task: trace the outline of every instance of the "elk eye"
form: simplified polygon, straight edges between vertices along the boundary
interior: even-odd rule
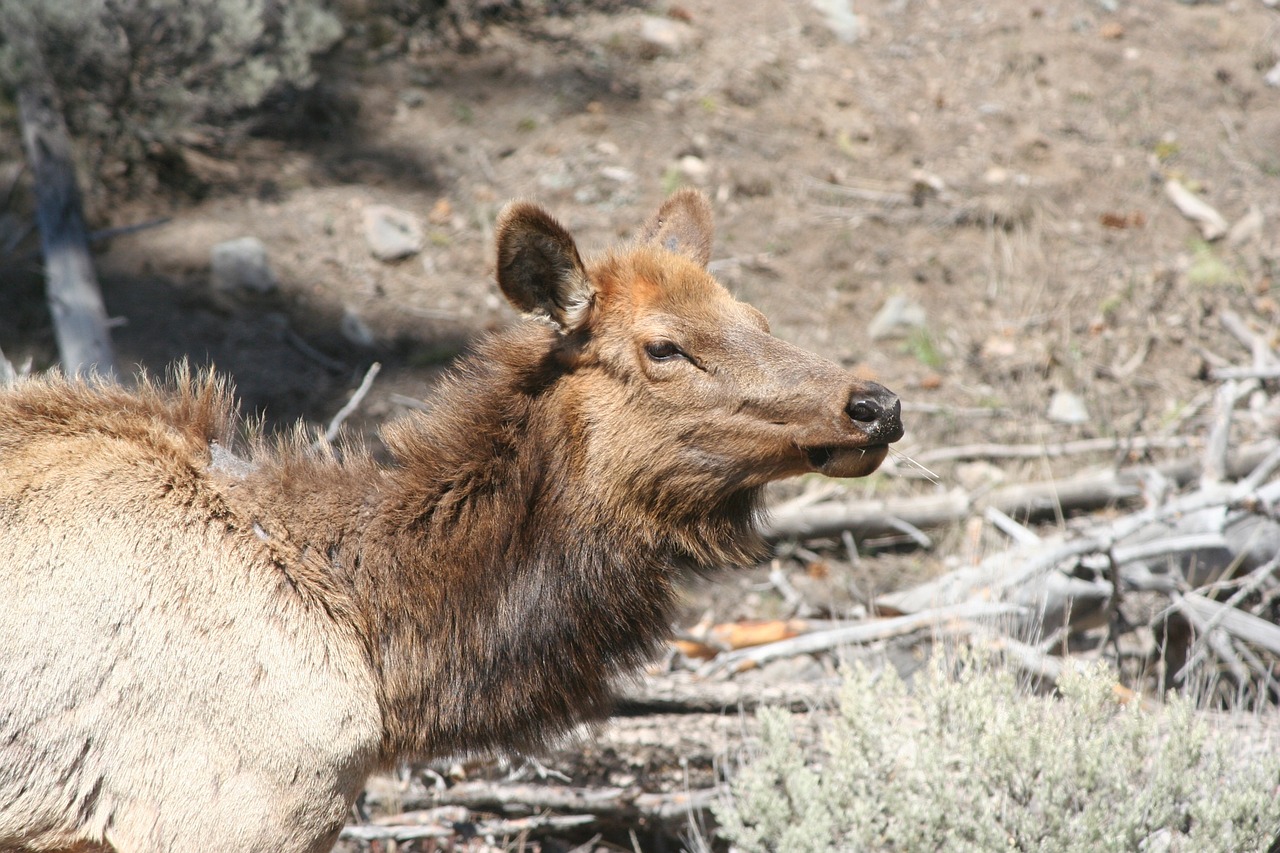
[[[663,340],[649,342],[645,346],[645,351],[650,358],[655,361],[668,361],[673,359],[686,357],[684,353],[671,341]]]

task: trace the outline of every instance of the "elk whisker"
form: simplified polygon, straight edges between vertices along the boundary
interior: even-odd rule
[[[901,460],[909,464],[923,473],[930,482],[938,486],[941,482],[940,477],[925,466],[901,451],[891,446],[890,445],[889,450],[896,460]]]

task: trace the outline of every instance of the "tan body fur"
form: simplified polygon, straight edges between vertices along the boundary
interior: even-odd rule
[[[180,376],[172,387],[120,388],[52,379],[25,380],[0,398],[0,851],[108,845],[120,851],[250,850],[309,851],[331,847],[367,774],[402,758],[535,748],[576,723],[607,713],[611,684],[650,655],[668,628],[674,584],[684,572],[750,560],[760,488],[768,481],[810,470],[855,477],[873,471],[901,430],[896,397],[770,336],[759,312],[732,299],[704,270],[710,247],[709,205],[694,193],[680,193],[648,223],[638,244],[585,266],[567,233],[538,207],[515,204],[498,223],[498,279],[509,300],[534,317],[487,342],[448,379],[429,415],[415,415],[386,429],[389,465],[351,448],[339,455],[309,451],[301,441],[239,448],[233,401],[217,379]]]

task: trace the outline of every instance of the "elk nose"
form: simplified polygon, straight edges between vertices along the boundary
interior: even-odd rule
[[[899,440],[904,433],[901,417],[901,405],[898,397],[886,389],[874,383],[868,383],[866,387],[857,389],[849,399],[845,409],[846,413],[873,442],[887,443]]]

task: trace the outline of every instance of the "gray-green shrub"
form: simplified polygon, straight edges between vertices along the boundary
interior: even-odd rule
[[[258,106],[272,90],[282,86],[306,87],[313,82],[312,56],[332,46],[342,34],[341,24],[321,0],[0,0],[0,81],[17,87],[40,55],[63,100],[71,132],[127,162],[138,160],[201,124],[221,123],[241,110]]]
[[[835,720],[809,750],[798,741],[799,720],[775,710],[761,712],[760,749],[732,774],[729,796],[715,809],[721,832],[739,851],[993,851],[1004,850],[1097,853],[1104,851],[1181,851],[1201,853],[1265,850],[1280,829],[1280,752],[1243,740],[1243,735],[1212,729],[1187,701],[1174,697],[1155,711],[1116,701],[1113,676],[1103,667],[1067,672],[1059,682],[1060,696],[1029,696],[1010,672],[968,661],[952,672],[936,665],[909,691],[892,670],[878,677],[859,667],[848,674]]]

